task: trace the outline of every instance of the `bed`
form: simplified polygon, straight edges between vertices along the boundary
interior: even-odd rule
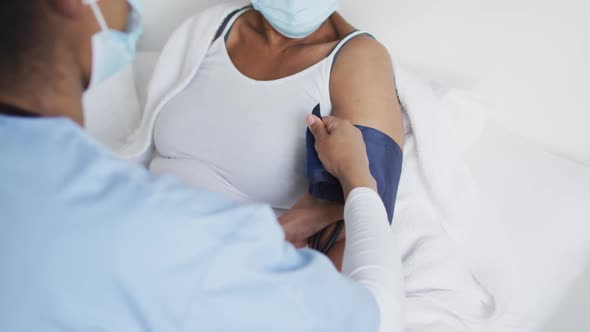
[[[506,291],[500,315],[481,331],[539,331],[590,331],[590,322],[579,310],[590,305],[590,272],[586,272],[590,266],[590,131],[590,101],[587,97],[586,77],[590,77],[590,21],[586,20],[590,4],[581,0],[566,0],[558,2],[523,0],[449,0],[444,2],[433,0],[378,0],[356,1],[344,0],[341,12],[356,26],[375,34],[398,60],[411,67],[423,77],[455,91],[467,91],[478,98],[488,114],[473,143],[463,153],[482,195],[493,207],[496,214],[491,222],[505,234],[506,243],[492,243],[481,257],[492,257],[497,245],[508,251],[508,258],[496,262],[486,273]],[[129,110],[128,122],[119,123],[120,128],[105,126],[91,128],[94,134],[108,140],[129,129],[140,116],[142,103],[153,66],[167,38],[183,19],[217,1],[211,0],[146,0],[145,34],[140,43],[140,53],[133,69],[137,98],[111,98],[112,105],[101,105],[102,110],[116,110],[124,102]],[[469,220],[460,220],[451,226],[459,229],[461,250],[481,252],[476,233],[469,233]],[[467,132],[474,129],[468,115],[456,121],[455,130]],[[90,123],[99,111],[88,110],[87,115]],[[104,91],[93,91],[86,99],[93,99]],[[567,296],[571,290],[588,296]]]

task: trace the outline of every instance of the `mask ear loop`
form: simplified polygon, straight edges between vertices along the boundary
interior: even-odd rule
[[[105,31],[109,30],[109,28],[104,17],[104,16],[97,3],[98,0],[83,0],[83,3],[89,6],[93,12],[96,18],[99,25],[103,31]]]

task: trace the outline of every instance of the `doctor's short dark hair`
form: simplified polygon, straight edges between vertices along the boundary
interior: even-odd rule
[[[17,74],[13,71],[21,71],[30,59],[26,58],[28,54],[37,49],[43,40],[42,26],[44,25],[46,17],[43,12],[46,7],[41,3],[45,0],[0,0],[0,75]]]

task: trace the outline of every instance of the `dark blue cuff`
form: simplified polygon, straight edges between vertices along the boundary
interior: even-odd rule
[[[372,128],[361,126],[355,126],[361,130],[366,146],[370,166],[370,170],[377,183],[378,191],[387,211],[389,221],[392,222],[394,213],[394,209],[402,170],[403,154],[401,149],[395,141],[382,132]],[[309,185],[309,191],[312,196],[317,198],[340,203],[344,203],[344,195],[340,182],[335,177],[325,170],[315,149],[315,139],[308,129],[306,134],[307,154],[307,170]],[[314,109],[313,114],[321,118],[320,107],[319,105]]]

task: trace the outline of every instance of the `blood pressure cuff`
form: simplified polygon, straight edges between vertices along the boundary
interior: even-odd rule
[[[377,183],[378,188],[378,192],[385,206],[390,224],[392,223],[394,212],[395,203],[401,175],[403,156],[402,151],[397,143],[391,138],[382,132],[372,128],[357,125],[361,132],[365,143],[370,165],[370,170]],[[317,198],[339,203],[344,203],[344,195],[342,187],[338,179],[325,170],[315,149],[315,138],[308,129],[306,135],[307,159],[307,173],[309,184],[309,191],[312,196]],[[321,118],[320,107],[319,105],[314,109],[313,114]]]

